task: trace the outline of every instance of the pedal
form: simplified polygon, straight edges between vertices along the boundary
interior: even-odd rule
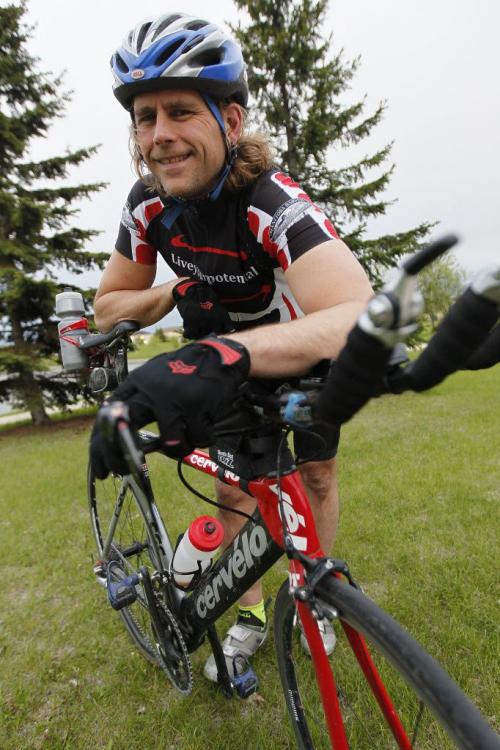
[[[137,594],[135,587],[139,582],[139,577],[136,573],[118,581],[111,580],[112,570],[115,566],[109,563],[107,573],[107,589],[109,602],[113,608],[118,611],[134,603],[137,599]]]
[[[234,689],[240,698],[245,699],[257,691],[259,686],[258,678],[250,665],[247,662],[247,670],[241,674],[232,677],[232,684]]]

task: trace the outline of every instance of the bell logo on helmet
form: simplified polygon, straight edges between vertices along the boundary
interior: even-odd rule
[[[135,80],[143,78],[145,73],[144,70],[138,68],[132,71],[131,76]]]

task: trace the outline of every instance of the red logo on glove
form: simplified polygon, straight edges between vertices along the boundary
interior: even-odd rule
[[[173,360],[168,362],[168,365],[174,374],[185,375],[190,375],[194,373],[198,369],[196,365],[189,365],[185,363],[181,360]]]
[[[201,308],[205,310],[211,310],[213,306],[214,306],[212,302],[208,301],[204,302],[200,302],[200,308]]]

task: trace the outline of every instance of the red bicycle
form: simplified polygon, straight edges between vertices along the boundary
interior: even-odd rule
[[[298,747],[340,750],[395,747],[403,749],[460,747],[469,750],[499,750],[499,737],[446,673],[405,630],[361,591],[345,562],[326,556],[320,547],[310,506],[286,438],[288,428],[313,430],[318,417],[340,424],[350,418],[370,398],[386,391],[423,390],[473,359],[478,363],[498,356],[498,320],[500,301],[500,269],[472,285],[456,303],[422,356],[408,367],[387,367],[394,346],[411,328],[416,313],[415,276],[419,269],[455,241],[449,237],[414,256],[402,269],[397,279],[374,298],[352,333],[326,384],[311,379],[298,382],[298,387],[278,396],[257,392],[247,383],[235,414],[217,426],[216,448],[209,453],[196,449],[179,463],[179,474],[184,483],[183,464],[244,490],[256,499],[257,508],[231,544],[208,571],[198,574],[188,592],[175,585],[171,569],[174,545],[154,497],[144,455],[163,452],[157,435],[145,430],[133,436],[124,406],[114,401],[100,416],[110,439],[120,441],[131,473],[99,481],[89,468],[89,505],[98,558],[94,570],[98,582],[107,589],[108,599],[145,657],[162,668],[176,689],[187,695],[194,686],[190,655],[208,636],[218,667],[220,687],[226,695],[249,696],[257,687],[257,678],[248,664],[241,675],[228,672],[214,625],[217,621],[284,553],[289,557],[289,576],[279,590],[274,607],[274,634],[279,672]],[[129,324],[120,324],[110,335],[81,337],[80,346],[91,353],[90,369],[112,370],[116,353],[123,374]],[[338,636],[333,656],[326,656],[317,622],[329,617]],[[240,450],[228,456],[223,437],[236,434],[240,436]],[[306,656],[299,645],[302,630],[310,646],[311,657]],[[93,381],[107,380],[101,373]]]

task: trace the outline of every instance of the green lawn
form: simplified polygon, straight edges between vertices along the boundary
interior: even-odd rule
[[[137,359],[146,360],[159,354],[175,350],[184,344],[174,339],[170,339],[166,341],[160,341],[157,336],[152,336],[148,342],[144,344],[138,344],[134,349],[129,351],[128,358],[132,360]]]
[[[104,595],[93,580],[92,566],[94,552],[86,504],[85,470],[90,421],[80,418],[39,430],[23,427],[0,433],[0,455],[3,472],[0,495],[0,748],[4,750],[47,749],[52,750],[208,750],[262,750],[293,747],[276,674],[272,641],[267,643],[253,662],[262,684],[258,697],[250,702],[226,701],[200,674],[208,651],[205,645],[193,657],[196,689],[184,700],[171,689],[162,675],[136,653],[116,614],[107,606]],[[492,722],[498,723],[498,604],[500,465],[500,367],[481,373],[461,373],[428,394],[383,398],[369,405],[344,431],[340,456],[342,512],[336,555],[344,557],[366,591],[409,629],[461,684]],[[179,532],[206,507],[179,485],[173,464],[151,467],[160,507]],[[286,564],[282,560],[267,577],[266,590],[273,594],[286,573]],[[209,489],[210,481],[193,474],[196,485]]]

